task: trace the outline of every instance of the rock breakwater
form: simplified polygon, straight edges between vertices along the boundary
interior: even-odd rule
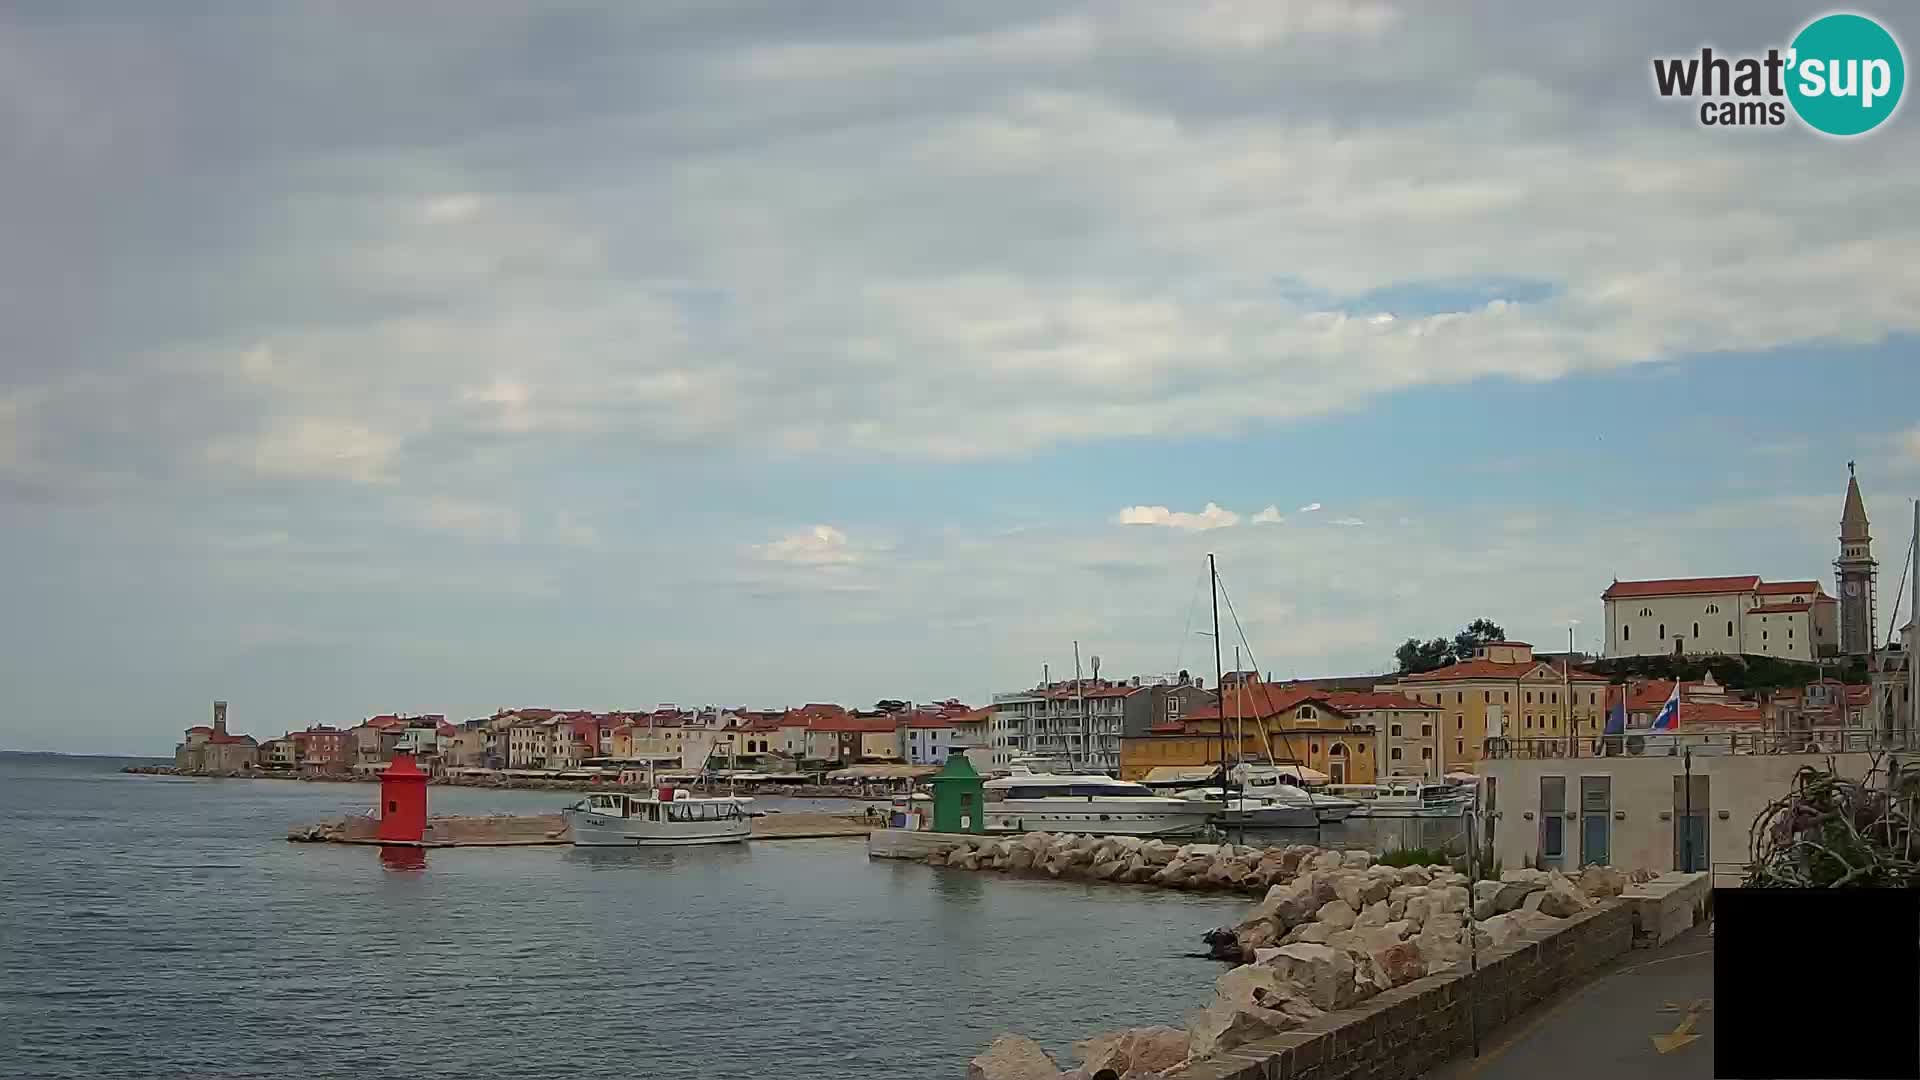
[[[1030,835],[955,847],[927,859],[936,865],[1224,890],[1261,891],[1261,899],[1241,922],[1204,936],[1214,956],[1237,964],[1216,979],[1213,999],[1190,1016],[1184,1029],[1140,1028],[1102,1035],[1075,1045],[1081,1064],[1065,1073],[1042,1049],[1019,1035],[1004,1035],[969,1065],[973,1080],[1132,1080],[1169,1075],[1197,1060],[1285,1031],[1436,972],[1465,967],[1472,949],[1492,950],[1530,931],[1553,934],[1569,918],[1621,893],[1630,878],[1612,867],[1591,867],[1574,877],[1536,869],[1509,870],[1498,879],[1475,882],[1448,866],[1387,866],[1363,852],[1324,851],[1307,846],[1245,850],[1231,845],[1170,845],[1119,837],[1097,838]]]

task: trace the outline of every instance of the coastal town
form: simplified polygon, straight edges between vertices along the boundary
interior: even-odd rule
[[[228,703],[215,702],[211,723],[187,728],[173,764],[181,773],[349,778],[378,773],[399,754],[409,755],[438,780],[527,778],[636,783],[642,773],[791,784],[925,779],[959,750],[982,775],[1004,775],[1018,762],[1053,762],[1126,780],[1255,760],[1290,766],[1309,783],[1358,786],[1389,777],[1473,778],[1490,758],[1618,755],[1655,733],[1697,744],[1705,752],[1753,743],[1810,750],[1858,747],[1907,729],[1911,702],[1904,646],[1913,622],[1878,638],[1877,571],[1864,499],[1851,470],[1841,508],[1834,594],[1819,579],[1766,580],[1752,574],[1611,582],[1600,591],[1606,639],[1602,655],[1545,651],[1507,637],[1496,622],[1477,620],[1452,639],[1408,640],[1393,673],[1278,681],[1256,670],[1227,671],[1214,680],[1190,671],[1108,677],[1051,678],[1049,668],[1032,688],[992,694],[990,702],[882,700],[867,708],[817,702],[777,708],[660,705],[640,711],[522,707],[457,721],[440,714],[385,713],[351,723],[319,723],[264,740],[229,730]],[[1668,700],[1678,703],[1679,730],[1652,731]]]

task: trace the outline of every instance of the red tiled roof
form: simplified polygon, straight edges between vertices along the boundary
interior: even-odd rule
[[[187,729],[187,734],[213,734],[215,729],[207,725],[197,725]]]
[[[1757,706],[1740,706],[1715,703],[1683,703],[1680,713],[1680,722],[1683,728],[1687,724],[1697,722],[1722,723],[1760,723],[1763,715]]]
[[[1863,706],[1869,703],[1871,699],[1871,687],[1864,685],[1854,685],[1846,687],[1844,692],[1846,704]]]
[[[455,725],[445,722],[441,722],[436,729],[436,734],[441,735],[452,736],[458,734],[458,729]]]
[[[989,706],[977,709],[973,709],[952,718],[953,722],[957,724],[971,724],[984,723],[990,720],[994,710]]]
[[[1762,605],[1749,609],[1749,613],[1756,614],[1773,614],[1800,613],[1808,611],[1811,607],[1811,602],[1794,603],[1793,602]]]
[[[1483,659],[1474,659],[1423,673],[1401,676],[1401,682],[1438,682],[1473,679],[1517,679],[1541,667],[1547,668],[1557,680],[1561,675],[1560,668],[1540,660],[1507,663]],[[1575,669],[1569,674],[1572,682],[1607,682],[1606,677]]]
[[[1439,705],[1420,702],[1399,694],[1387,692],[1345,692],[1337,691],[1328,695],[1327,702],[1335,708],[1350,712],[1369,710],[1410,710],[1439,711]]]
[[[1823,589],[1818,581],[1806,580],[1804,581],[1769,582],[1761,583],[1755,591],[1762,595],[1820,593]]]
[[[891,733],[897,729],[893,717],[879,717],[863,718],[850,716],[835,718],[823,718],[809,724],[809,730],[826,732],[857,733]]]
[[[1632,581],[1615,581],[1602,595],[1602,599],[1746,592],[1754,591],[1761,582],[1757,575],[1742,576],[1667,579]]]
[[[1484,647],[1496,647],[1503,646],[1533,648],[1532,643],[1515,640],[1500,640],[1485,643]]]
[[[1343,710],[1329,704],[1330,692],[1316,687],[1286,687],[1253,682],[1241,690],[1231,690],[1226,693],[1225,714],[1227,718],[1265,719],[1285,713],[1309,701],[1318,703],[1341,716],[1347,715]],[[1182,719],[1194,720],[1217,719],[1223,714],[1219,702],[1210,702],[1186,713]]]
[[[222,745],[257,745],[255,739],[249,735],[224,734],[216,732],[208,737],[209,744]]]
[[[915,716],[907,721],[906,727],[921,730],[951,728],[954,722],[954,718],[943,714],[920,714]]]
[[[1178,720],[1157,722],[1148,728],[1150,734],[1182,734],[1185,729]]]

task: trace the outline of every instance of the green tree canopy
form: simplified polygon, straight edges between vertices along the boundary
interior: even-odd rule
[[[1488,643],[1505,639],[1506,633],[1503,627],[1489,619],[1477,617],[1450,640],[1440,637],[1424,641],[1410,637],[1395,651],[1399,674],[1418,674],[1472,658],[1476,650]]]

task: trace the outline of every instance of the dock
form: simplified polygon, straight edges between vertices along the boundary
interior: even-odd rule
[[[429,817],[423,839],[416,844],[388,845],[428,848],[546,846],[569,845],[571,841],[565,819],[560,814],[445,817]],[[865,837],[873,830],[873,824],[861,816],[824,813],[778,813],[753,818],[750,841],[765,841]],[[286,838],[295,843],[335,843],[380,846],[378,819],[367,816],[353,816],[328,822],[293,827]]]

